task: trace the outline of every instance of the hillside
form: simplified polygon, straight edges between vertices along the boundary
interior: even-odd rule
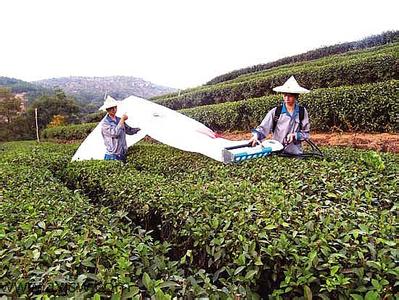
[[[25,93],[26,93],[28,100],[31,101],[35,99],[37,97],[44,94],[48,94],[52,92],[47,88],[32,83],[17,79],[13,78],[5,77],[1,77],[0,75],[0,87],[6,87],[10,89],[12,93],[16,94]]]
[[[75,97],[79,101],[85,103],[93,103],[98,104],[102,102],[105,94],[109,94],[118,99],[126,98],[131,95],[135,95],[144,98],[148,98],[173,92],[177,90],[169,87],[161,86],[139,78],[128,76],[89,77],[82,77],[67,77],[46,79],[32,82],[46,88],[52,88],[59,87],[67,93]]]
[[[384,81],[392,79],[399,79],[399,41],[381,46],[357,51],[352,51],[342,54],[333,55],[314,60],[284,65],[263,71],[242,75],[234,79],[211,85],[202,86],[185,90],[178,94],[171,94],[154,98],[154,101],[173,109],[179,109],[226,102],[231,102],[274,94],[272,88],[283,83],[293,74],[301,85],[311,90],[322,88],[329,88]]]
[[[256,65],[241,69],[217,76],[217,77],[209,81],[206,85],[210,85],[234,79],[242,75],[261,71],[288,64],[309,61],[337,54],[345,53],[351,51],[366,49],[399,41],[399,31],[388,31],[377,35],[373,35],[357,41],[348,42],[319,48],[307,52],[292,56],[283,58],[269,63]]]

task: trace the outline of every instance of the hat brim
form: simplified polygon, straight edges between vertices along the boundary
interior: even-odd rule
[[[117,107],[117,105],[104,105],[100,107],[99,110],[105,111],[110,108],[115,107]]]
[[[300,87],[296,87],[292,88],[285,86],[279,86],[272,89],[276,92],[285,93],[300,94],[309,93],[310,91],[304,88]]]

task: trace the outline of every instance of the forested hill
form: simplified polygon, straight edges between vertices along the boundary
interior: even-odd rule
[[[57,87],[63,90],[68,94],[74,96],[79,101],[85,103],[101,103],[103,100],[105,92],[106,93],[118,99],[122,99],[132,95],[148,98],[173,92],[177,90],[169,87],[157,85],[139,78],[127,76],[110,76],[106,77],[66,77],[41,80],[32,82],[46,88],[55,88]]]
[[[12,93],[17,94],[22,93],[26,93],[28,100],[33,100],[39,96],[50,93],[52,92],[48,89],[38,85],[18,79],[6,77],[1,77],[0,75],[0,87],[5,87],[10,89]]]

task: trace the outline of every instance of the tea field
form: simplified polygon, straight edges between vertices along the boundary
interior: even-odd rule
[[[166,146],[142,142],[130,149],[127,164],[105,161],[69,162],[78,144],[61,145],[52,143],[15,142],[0,144],[0,297],[48,299],[52,298],[183,299],[397,299],[399,282],[398,211],[399,155],[346,148],[323,148],[326,158],[304,160],[283,158],[275,156],[226,166],[200,155],[178,151]]]

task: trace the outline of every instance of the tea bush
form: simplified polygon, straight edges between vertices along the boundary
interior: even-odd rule
[[[98,162],[72,163],[67,168],[63,178],[70,186],[87,192],[99,204],[126,211],[129,217],[153,232],[156,237],[172,244],[171,257],[179,260],[194,273],[198,270],[205,270],[213,284],[231,295],[238,293],[250,298],[257,294],[264,298],[269,296],[289,298],[311,294],[315,297],[326,298],[377,296],[392,298],[398,285],[397,246],[397,226],[398,156],[364,151],[325,149],[328,158],[321,160],[292,160],[275,157],[247,162],[237,165],[223,165],[198,155],[183,153],[160,145],[143,145],[132,148],[126,166],[121,166],[118,170],[106,168]],[[378,156],[385,165],[382,169],[374,157]]]
[[[75,150],[76,146],[63,146],[47,144],[36,146],[32,143],[16,143],[3,145],[0,160],[0,183],[2,187],[0,198],[0,296],[4,295],[10,298],[29,298],[50,295],[84,298],[97,295],[139,299],[143,296],[155,296],[159,299],[170,299],[170,295],[178,295],[183,286],[188,296],[196,286],[194,277],[190,279],[195,282],[189,286],[184,282],[182,270],[178,270],[179,262],[172,261],[166,256],[170,249],[170,243],[157,241],[147,232],[131,221],[122,210],[111,211],[108,207],[95,205],[78,190],[69,190],[58,179],[71,157],[71,151]]]
[[[371,83],[393,79],[399,79],[398,64],[399,42],[380,48],[358,53],[356,52],[344,55],[332,56],[317,60],[278,67],[263,72],[253,73],[241,76],[233,80],[214,85],[200,87],[180,92],[180,95],[167,95],[154,98],[155,102],[176,110],[179,109],[226,102],[231,102],[273,94],[272,88],[282,84],[293,74],[300,84],[300,85],[312,90],[322,88],[329,88],[347,85],[354,85],[358,84]]]
[[[399,80],[393,80],[379,83],[316,90],[308,94],[300,95],[299,104],[306,107],[310,116],[310,125],[312,130],[325,132],[333,130],[337,131],[384,132],[399,132],[399,110],[397,104],[399,93]],[[275,95],[229,103],[225,103],[180,110],[186,115],[197,120],[214,130],[220,131],[233,130],[249,130],[259,125],[262,120],[269,110],[281,103],[281,96]]]
[[[301,95],[298,102],[307,108],[310,115],[311,129],[322,132],[331,131],[390,132],[399,132],[399,110],[397,104],[399,92],[399,80],[393,80],[384,82],[354,86],[323,89],[316,90],[309,94]],[[249,130],[258,126],[268,111],[281,102],[281,96],[274,95],[234,102],[203,106],[181,110],[180,112],[202,123],[216,131]],[[55,127],[44,130],[42,136],[47,139],[66,140],[84,139],[94,128],[98,123],[88,123],[85,124]]]
[[[49,128],[44,129],[41,134],[42,138],[46,139],[71,140],[78,140],[86,138],[96,126],[99,123],[85,123],[81,124],[69,125],[64,126],[60,126]]]
[[[283,58],[273,62],[253,66],[233,71],[226,74],[220,75],[208,82],[207,85],[208,85],[231,80],[245,74],[257,72],[292,63],[304,61],[309,61],[336,54],[345,53],[351,51],[370,48],[396,42],[399,40],[399,31],[389,31],[378,35],[368,37],[359,41],[345,43],[324,47],[309,51],[301,54]]]
[[[326,156],[323,160],[301,160],[271,157],[230,165],[224,165],[197,154],[178,151],[162,145],[142,143],[130,149],[127,164],[103,161],[69,162],[76,145],[15,143],[1,145],[0,169],[2,190],[0,212],[0,291],[10,297],[31,297],[42,295],[85,297],[90,296],[117,297],[192,298],[230,299],[238,296],[250,299],[266,298],[289,299],[296,297],[374,299],[395,299],[399,282],[397,225],[399,156],[395,155],[347,149],[324,149]]]

